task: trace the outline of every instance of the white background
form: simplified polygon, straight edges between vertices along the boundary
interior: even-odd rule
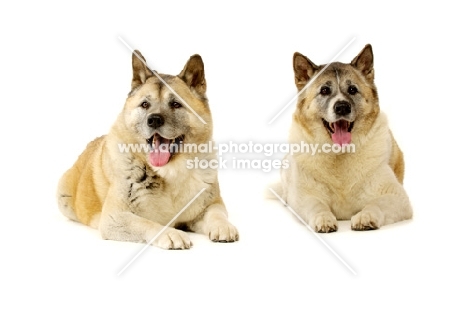
[[[30,1],[23,3],[0,5],[1,155],[2,194],[0,281],[3,289],[0,310],[23,310],[44,307],[66,310],[141,310],[192,309],[198,310],[281,309],[293,310],[326,308],[331,310],[380,309],[466,309],[467,251],[464,227],[467,223],[466,178],[467,97],[466,92],[466,12],[456,1],[428,2],[292,1],[265,4],[237,1],[233,4],[180,1],[117,2],[110,4]],[[209,97],[214,119],[215,137],[218,141],[282,142],[286,139],[294,104],[270,126],[266,123],[296,94],[292,66],[292,53],[299,51],[318,64],[327,63],[352,37],[357,38],[337,60],[348,63],[368,42],[374,46],[376,79],[382,110],[388,114],[393,131],[406,156],[407,171],[405,185],[414,207],[414,219],[370,232],[352,232],[349,221],[339,222],[339,232],[320,236],[358,273],[353,274],[277,201],[265,201],[262,196],[265,185],[279,177],[277,172],[220,170],[221,189],[232,221],[240,230],[241,240],[234,244],[213,244],[205,236],[190,234],[195,247],[188,251],[164,251],[151,246],[118,278],[117,273],[144,245],[101,240],[98,232],[67,220],[58,211],[55,200],[55,188],[62,173],[71,166],[88,141],[107,132],[124,103],[131,82],[131,53],[119,40],[119,36],[141,51],[152,67],[162,73],[177,74],[191,55],[197,53],[204,58]]]

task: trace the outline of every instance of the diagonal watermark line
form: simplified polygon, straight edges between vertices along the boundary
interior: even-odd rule
[[[337,57],[345,50],[347,49],[356,38],[357,37],[353,37],[334,57],[330,60],[324,68],[307,83],[304,88],[295,95],[278,113],[270,120],[268,124],[270,124],[274,122],[295,100],[296,101],[299,96],[317,79],[327,68],[330,64],[334,62]]]
[[[189,109],[203,124],[207,124],[203,118],[199,115],[196,112],[177,92],[165,82],[165,81],[156,71],[151,69],[147,64],[145,60],[141,58],[138,54],[135,53],[133,48],[129,46],[129,45],[123,38],[119,36],[119,40],[144,64],[164,85]]]
[[[190,206],[206,189],[207,188],[202,188],[178,213],[155,235],[129,262],[118,272],[117,276],[120,276],[137,258],[155,241],[172,223]]]
[[[357,274],[354,269],[352,269],[350,265],[329,246],[308,224],[283,200],[272,188],[268,188],[286,207],[304,224],[317,238],[341,263],[351,272],[355,275],[357,275]]]

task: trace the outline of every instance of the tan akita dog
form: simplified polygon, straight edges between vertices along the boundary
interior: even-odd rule
[[[291,128],[289,140],[291,144],[316,144],[329,147],[335,145],[342,146],[353,145],[352,152],[323,152],[313,155],[304,152],[286,156],[290,164],[289,168],[282,170],[282,186],[278,188],[286,202],[317,232],[332,232],[338,229],[337,220],[351,220],[351,227],[355,230],[377,229],[381,226],[412,218],[412,210],[408,197],[402,185],[404,172],[403,155],[393,137],[384,114],[380,112],[377,91],[374,82],[373,51],[368,44],[350,64],[332,63],[325,69],[325,65],[317,66],[306,57],[298,53],[294,54],[293,63],[296,84],[299,94]]]
[[[238,230],[227,220],[227,212],[220,194],[216,170],[196,168],[187,169],[187,161],[197,158],[209,160],[216,159],[216,153],[200,153],[196,150],[186,153],[176,151],[184,144],[208,144],[212,139],[212,120],[207,98],[203,61],[199,55],[192,56],[178,76],[159,74],[148,69],[142,55],[136,50],[132,57],[133,73],[131,89],[123,109],[108,134],[91,141],[71,169],[64,174],[59,183],[57,195],[59,207],[63,214],[69,218],[98,229],[104,239],[149,242],[158,235],[153,244],[165,249],[189,249],[192,244],[187,234],[180,229],[206,234],[212,241],[231,242],[238,240]],[[197,197],[166,230],[162,230],[194,197]],[[195,115],[189,108],[193,109],[199,116]],[[128,146],[139,147],[133,149]]]

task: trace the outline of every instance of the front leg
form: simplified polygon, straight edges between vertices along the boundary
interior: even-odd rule
[[[200,220],[196,221],[192,226],[191,229],[195,232],[201,233],[207,235],[209,239],[215,242],[234,242],[239,240],[239,235],[236,227],[231,224],[228,220],[227,210],[222,202],[218,202],[210,205],[205,210]]]
[[[328,233],[337,231],[338,225],[335,215],[331,212],[330,208],[318,200],[318,198],[308,195],[302,195],[297,199],[292,201],[290,205],[303,220],[315,231],[321,233]]]
[[[388,192],[380,195],[376,198],[372,200],[358,213],[351,218],[351,228],[354,230],[371,230],[380,228],[381,226],[412,218],[412,210],[408,196],[401,185],[396,183],[385,188],[389,190]]]
[[[99,226],[99,230],[103,239],[108,239],[120,241],[145,242],[164,249],[189,249],[192,244],[188,236],[185,232],[169,227],[164,226],[158,223],[134,214],[129,209],[125,200],[117,195],[116,196],[108,195],[104,204]]]
[[[283,198],[294,211],[298,214],[300,218],[310,226],[315,232],[326,233],[337,231],[338,227],[337,219],[327,204],[322,200],[320,200],[320,194],[327,193],[327,188],[313,179],[313,174],[304,170],[297,165],[294,157],[290,156],[291,168],[288,170],[283,170],[282,173]]]

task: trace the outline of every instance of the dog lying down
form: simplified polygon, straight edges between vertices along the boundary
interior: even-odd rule
[[[175,76],[156,73],[148,69],[142,55],[136,50],[132,55],[133,75],[131,89],[123,109],[107,135],[100,137],[89,143],[72,168],[67,171],[60,180],[57,193],[59,209],[67,217],[99,230],[103,238],[122,241],[149,242],[158,236],[151,244],[166,249],[189,249],[192,244],[187,234],[182,229],[205,234],[214,242],[233,242],[238,240],[238,230],[228,221],[226,209],[220,194],[216,169],[186,169],[187,161],[196,158],[209,160],[216,158],[216,153],[192,153],[173,152],[168,148],[158,148],[164,144],[205,144],[212,140],[212,119],[206,96],[206,85],[202,58],[198,55],[192,55],[179,75]],[[147,150],[123,152],[118,148],[123,144],[147,145]],[[187,204],[188,206],[170,225],[168,229],[162,230]],[[207,123],[205,124],[192,112],[191,107]],[[182,97],[182,101],[170,89]]]
[[[322,153],[298,153],[286,156],[290,164],[288,169],[283,169],[281,173],[281,184],[275,187],[287,204],[297,212],[299,216],[317,232],[332,232],[338,229],[337,220],[351,220],[352,230],[368,230],[411,218],[412,210],[408,197],[403,187],[404,166],[403,155],[391,133],[385,115],[380,112],[377,90],[374,81],[373,53],[371,46],[367,45],[349,64],[333,62],[320,74],[325,65],[316,65],[306,57],[298,53],[294,53],[293,64],[296,84],[299,94],[290,132],[289,142],[294,145],[303,142],[310,144],[344,146],[354,144],[354,152]],[[309,86],[305,86],[313,79]]]

